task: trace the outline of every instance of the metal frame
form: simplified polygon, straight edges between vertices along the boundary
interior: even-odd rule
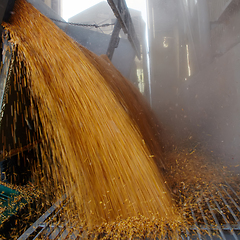
[[[141,57],[140,44],[136,34],[128,8],[126,4],[125,0],[108,0],[108,3],[112,9],[117,19],[110,42],[109,47],[107,52],[107,56],[111,58],[108,58],[111,60],[114,50],[118,45],[119,39],[119,33],[122,27],[124,33],[128,35],[128,39],[133,47],[139,60],[141,59]]]

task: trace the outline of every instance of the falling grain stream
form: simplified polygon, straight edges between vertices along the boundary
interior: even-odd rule
[[[155,121],[147,105],[137,92],[108,61],[96,56],[76,43],[37,10],[24,0],[16,0],[14,11],[9,24],[5,23],[4,27],[10,32],[10,38],[16,49],[19,72],[23,61],[26,68],[25,75],[33,109],[37,109],[32,115],[34,126],[40,133],[41,139],[41,155],[45,176],[45,184],[52,189],[45,187],[46,193],[52,191],[58,199],[65,192],[71,196],[72,205],[80,225],[92,230],[97,226],[131,218],[145,218],[145,222],[155,220],[171,223],[177,222],[180,218],[175,212],[174,204],[165,182],[157,166],[164,167],[161,161],[160,142]],[[19,75],[16,81],[21,81]]]

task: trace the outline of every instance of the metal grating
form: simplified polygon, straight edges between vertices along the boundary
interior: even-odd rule
[[[195,190],[196,197],[193,199],[192,203],[187,206],[185,218],[191,223],[189,230],[186,230],[186,233],[183,233],[182,239],[193,239],[192,237],[196,235],[194,239],[240,239],[240,199],[239,197],[240,189],[237,184],[231,181],[231,185],[227,182],[221,184],[215,185],[217,184],[206,185],[199,190]]]
[[[240,239],[240,189],[237,183],[231,182],[231,184],[225,182],[221,184],[217,184],[205,185],[205,187],[199,187],[199,189],[194,189],[195,198],[186,205],[186,214],[184,216],[189,224],[188,228],[181,230],[177,230],[178,239],[208,239],[215,240],[219,239],[228,240],[234,239],[235,240]],[[28,239],[76,239],[81,239],[84,235],[75,230],[73,226],[70,226],[63,216],[64,207],[69,203],[64,196],[63,199],[60,200],[55,204],[40,218],[19,238],[19,240]],[[163,239],[169,239],[166,235]]]

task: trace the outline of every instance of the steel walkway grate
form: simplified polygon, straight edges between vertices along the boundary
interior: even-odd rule
[[[183,230],[179,230],[178,237],[180,239],[208,239],[215,240],[219,239],[228,240],[235,240],[240,239],[240,188],[236,183],[232,182],[231,183],[225,182],[221,184],[216,184],[206,185],[194,191],[195,197],[186,204],[185,209],[185,217],[189,225],[189,227]],[[81,239],[82,235],[77,231],[64,220],[64,208],[68,203],[65,197],[60,200],[54,205],[40,218],[19,238],[19,240],[28,239]],[[163,239],[168,239],[166,235]]]

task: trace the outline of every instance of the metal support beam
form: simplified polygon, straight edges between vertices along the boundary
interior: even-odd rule
[[[124,33],[128,35],[128,38],[134,49],[138,58],[141,59],[141,57],[140,44],[135,31],[130,14],[127,6],[125,0],[108,0],[108,2],[113,11],[121,26],[124,32]]]
[[[121,25],[118,20],[117,18],[116,21],[116,22],[114,26],[114,29],[111,36],[110,42],[108,47],[107,54],[106,54],[111,61],[112,59],[112,58],[115,48],[117,48],[119,44],[120,39],[119,34],[121,29]]]

